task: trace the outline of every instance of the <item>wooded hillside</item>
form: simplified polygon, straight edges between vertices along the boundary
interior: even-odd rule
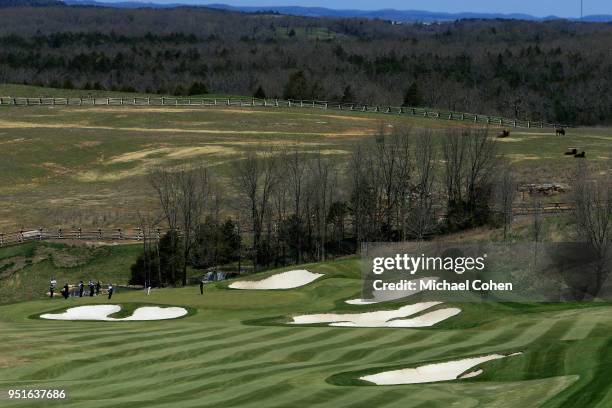
[[[429,25],[396,25],[383,21],[352,19],[323,19],[265,14],[246,14],[201,8],[145,9],[122,9],[91,7],[4,8],[0,16],[0,81],[70,88],[120,90],[181,94],[199,94],[209,92],[277,97],[311,98],[397,105],[402,103],[536,120],[581,124],[612,123],[612,55],[610,51],[612,24],[580,23],[564,21],[536,22],[500,20],[471,20]]]

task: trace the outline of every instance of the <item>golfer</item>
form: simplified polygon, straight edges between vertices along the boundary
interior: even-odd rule
[[[78,285],[79,295],[79,297],[82,297],[83,295],[84,289],[84,285],[82,280],[81,280]]]
[[[108,299],[110,300],[112,297],[114,290],[113,286],[114,285],[110,284],[108,286]]]
[[[63,288],[62,293],[65,299],[67,300],[69,296],[69,288],[68,283],[65,283],[64,287]]]
[[[93,297],[94,295],[95,288],[94,283],[90,280],[88,283],[90,293],[90,297]]]
[[[54,279],[56,278],[51,278],[49,287],[50,297],[52,298],[54,297],[54,293],[57,283],[58,282]]]

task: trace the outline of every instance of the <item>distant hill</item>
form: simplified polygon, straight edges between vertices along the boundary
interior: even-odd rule
[[[223,10],[250,13],[263,13],[268,12],[289,15],[312,17],[343,18],[359,18],[387,20],[404,23],[415,22],[422,22],[426,23],[452,21],[466,19],[508,19],[532,21],[540,21],[557,20],[563,18],[556,16],[536,17],[531,15],[518,13],[509,14],[495,13],[478,13],[468,12],[456,13],[434,12],[418,10],[402,10],[388,9],[374,10],[344,9],[333,9],[321,7],[279,6],[232,6],[224,4],[205,4],[197,5],[177,2],[172,4],[149,2],[128,1],[122,2],[108,2],[92,0],[66,0],[66,4],[73,5],[90,5],[121,8],[172,8],[181,6],[214,8]],[[593,15],[584,17],[583,21],[592,22],[612,22],[612,15]]]
[[[59,6],[64,6],[65,4],[64,2],[57,0],[0,0],[0,8],[13,7],[38,7]]]

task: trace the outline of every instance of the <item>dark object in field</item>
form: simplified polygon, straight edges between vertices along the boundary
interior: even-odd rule
[[[510,131],[506,130],[503,130],[498,136],[498,138],[504,138],[510,136]]]
[[[580,153],[577,153],[573,156],[576,158],[584,158],[586,157],[586,153],[584,151]]]
[[[518,185],[518,192],[527,192],[530,194],[536,194],[548,196],[565,192],[570,188],[565,184],[553,182],[548,182],[550,183],[530,184]]]
[[[578,153],[576,148],[570,148],[572,149],[568,149],[565,153],[565,155],[576,155]]]
[[[559,136],[565,136],[566,134],[566,132],[564,128],[556,128],[556,135]]]

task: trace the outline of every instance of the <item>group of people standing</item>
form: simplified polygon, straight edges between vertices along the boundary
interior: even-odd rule
[[[82,297],[85,293],[85,283],[81,280],[76,287],[76,289],[71,292],[71,288],[67,282],[60,291],[60,294],[66,299],[70,298],[71,293],[73,297]],[[91,280],[88,282],[89,296],[91,297],[95,296],[99,296],[101,292],[101,284],[99,280],[95,283]],[[57,282],[55,278],[50,278],[49,289],[50,297],[53,298],[57,287]],[[108,293],[108,299],[111,299],[114,292],[114,286],[109,282],[107,291]]]

